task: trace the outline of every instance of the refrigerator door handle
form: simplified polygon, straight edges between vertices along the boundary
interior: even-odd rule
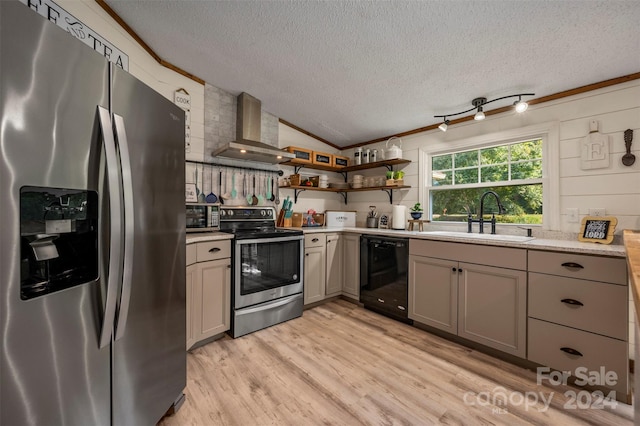
[[[123,117],[113,113],[115,131],[120,155],[124,201],[124,257],[122,285],[118,314],[115,326],[116,329],[115,340],[119,339],[124,335],[126,327],[129,309],[132,281],[134,245],[135,221],[133,193],[133,187],[130,158],[128,144]]]
[[[104,146],[106,161],[106,171],[109,188],[110,224],[109,259],[108,271],[107,292],[99,343],[100,348],[107,346],[111,343],[119,285],[121,281],[121,234],[122,230],[121,209],[121,189],[120,170],[109,110],[98,105],[98,115]]]

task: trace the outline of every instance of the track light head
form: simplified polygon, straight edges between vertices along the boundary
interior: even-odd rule
[[[438,127],[441,131],[446,132],[450,121],[445,118],[444,122]]]
[[[474,120],[478,120],[477,121],[485,119],[485,114],[484,114],[482,105],[486,104],[487,98],[481,97],[480,98],[476,98],[472,101],[472,105],[477,108],[477,112],[474,116]]]
[[[518,101],[514,102],[515,110],[517,113],[521,113],[525,112],[528,108],[528,103],[522,100],[521,97],[520,98]]]

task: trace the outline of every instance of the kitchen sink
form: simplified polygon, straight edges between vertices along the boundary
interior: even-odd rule
[[[510,242],[526,242],[535,239],[535,237],[521,236],[517,235],[495,234],[485,234],[461,232],[449,231],[426,231],[419,234],[448,237],[453,237],[462,239],[483,240],[501,241]]]

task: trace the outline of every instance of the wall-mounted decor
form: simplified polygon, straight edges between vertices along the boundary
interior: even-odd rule
[[[52,0],[41,0],[39,1],[19,0],[32,10],[47,19],[102,55],[108,60],[125,71],[129,72],[129,57],[114,45],[81,21],[76,18]]]
[[[605,168],[610,167],[610,157],[609,153],[610,149],[609,135],[605,135],[598,132],[598,123],[595,119],[590,122],[590,131],[587,136],[580,140],[581,162],[581,170],[587,170]]]
[[[624,137],[626,152],[622,158],[622,163],[626,166],[630,166],[634,164],[635,160],[635,155],[631,153],[631,148],[633,137],[633,130],[627,129],[624,133]]]
[[[198,197],[196,189],[196,185],[193,183],[186,183],[185,194],[185,201],[188,202],[196,202],[198,201]]]
[[[610,244],[613,240],[615,228],[617,224],[617,218],[612,216],[587,216],[582,219],[581,228],[580,232],[578,236],[578,240],[584,242],[592,242],[606,244]]]
[[[190,115],[191,99],[189,94],[184,88],[180,88],[174,92],[174,103],[185,111],[185,152],[190,153]]]

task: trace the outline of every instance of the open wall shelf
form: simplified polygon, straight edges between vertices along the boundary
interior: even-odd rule
[[[384,167],[391,171],[393,170],[393,166],[410,164],[412,161],[401,159],[392,159],[341,168],[336,168],[318,164],[303,164],[290,161],[279,164],[294,167],[296,175],[303,168],[340,173],[344,177],[344,181],[347,182],[349,172]],[[318,191],[338,193],[343,196],[345,204],[349,203],[347,194],[350,192],[375,191],[380,190],[384,191],[388,194],[390,203],[393,204],[393,190],[410,188],[410,186],[378,186],[353,189],[321,188],[309,186],[281,186],[282,189],[294,189],[294,202],[297,202],[300,193],[306,191]]]

